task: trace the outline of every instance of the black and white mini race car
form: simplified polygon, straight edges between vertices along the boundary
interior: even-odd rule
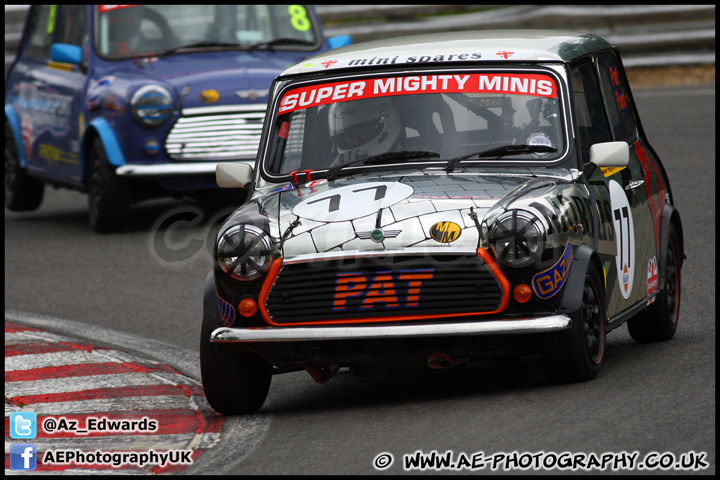
[[[684,255],[681,223],[663,166],[644,135],[618,50],[597,36],[565,31],[485,31],[416,36],[369,42],[327,52],[290,67],[274,81],[255,168],[239,163],[219,163],[216,174],[219,186],[245,188],[248,200],[224,222],[216,238],[214,268],[206,280],[201,345],[202,380],[208,401],[215,410],[228,414],[254,412],[264,404],[272,375],[304,369],[321,384],[345,366],[361,376],[444,368],[498,356],[540,354],[548,377],[557,383],[594,379],[604,359],[607,333],[626,322],[632,338],[641,342],[671,339],[676,331],[680,304],[680,273]]]

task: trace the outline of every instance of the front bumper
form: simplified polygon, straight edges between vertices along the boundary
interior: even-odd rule
[[[218,161],[209,161],[205,162],[182,162],[159,164],[142,165],[134,164],[128,164],[120,166],[116,170],[117,176],[132,177],[152,177],[182,175],[215,174]],[[235,162],[240,163],[245,163],[254,168],[255,160],[245,160]]]
[[[505,319],[481,321],[426,324],[346,326],[298,327],[269,327],[239,328],[221,327],[214,330],[210,336],[210,341],[230,343],[285,342],[359,340],[458,336],[548,333],[569,329],[572,324],[571,318],[563,314],[544,317],[520,319]]]

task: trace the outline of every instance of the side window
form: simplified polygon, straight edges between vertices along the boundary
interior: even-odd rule
[[[26,55],[42,59],[49,58],[54,28],[55,14],[56,6],[42,5],[34,9],[29,28],[30,35],[26,49]]]
[[[571,75],[572,90],[575,112],[575,122],[579,139],[583,163],[589,162],[589,150],[593,144],[612,141],[607,117],[593,63],[586,63],[572,69]]]
[[[616,140],[624,140],[630,144],[634,142],[637,136],[635,120],[632,113],[632,109],[628,106],[626,95],[627,87],[616,57],[610,53],[603,53],[598,58],[598,65],[603,93],[604,93],[611,124]]]
[[[55,39],[56,43],[61,43],[74,45],[82,47],[87,34],[86,9],[86,5],[65,5],[60,7],[57,17],[57,21],[56,25],[57,33]]]

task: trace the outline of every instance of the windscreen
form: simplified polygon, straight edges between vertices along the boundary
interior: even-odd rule
[[[97,39],[97,50],[101,55],[111,58],[146,53],[158,53],[180,48],[216,48],[221,46],[243,48],[271,47],[276,49],[291,48],[307,49],[319,47],[319,39],[309,9],[302,5],[98,5],[97,10],[98,26]]]
[[[503,161],[542,162],[558,158],[564,146],[556,80],[547,73],[451,73],[443,74],[381,76],[312,84],[285,90],[279,103],[267,171],[274,174],[285,174],[293,171],[330,169],[349,164],[390,162],[394,159],[435,162],[507,146],[527,145],[553,147],[548,149],[532,148],[523,153],[501,154]],[[413,159],[413,152],[421,152]]]

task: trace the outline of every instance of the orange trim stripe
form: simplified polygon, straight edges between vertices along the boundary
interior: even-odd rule
[[[500,284],[503,292],[501,303],[499,309],[489,312],[472,312],[449,314],[433,314],[375,317],[362,317],[346,319],[284,324],[279,324],[272,321],[266,309],[266,299],[282,268],[282,259],[276,259],[270,269],[261,289],[258,303],[263,318],[268,325],[280,327],[343,324],[370,323],[399,322],[403,321],[430,320],[442,318],[453,318],[495,314],[504,311],[509,303],[510,291],[509,283],[489,253],[484,248],[479,248],[477,254],[490,269]]]
[[[266,323],[273,325],[275,325],[272,321],[266,309],[266,298],[278,275],[282,267],[282,259],[278,258],[273,262],[261,289],[258,302],[261,314]]]
[[[510,286],[508,281],[488,251],[481,247],[479,247],[476,254],[483,260],[499,282],[503,291],[503,296],[500,308],[495,312],[491,313],[498,313],[505,310],[509,302],[510,292]]]

